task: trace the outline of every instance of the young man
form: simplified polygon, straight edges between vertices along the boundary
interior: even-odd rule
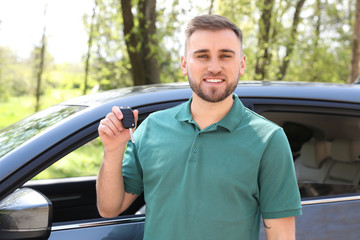
[[[183,74],[187,76],[193,92],[192,98],[186,103],[164,111],[157,112],[148,117],[135,132],[135,143],[130,143],[128,131],[124,131],[121,123],[122,113],[116,106],[99,124],[99,133],[105,149],[103,162],[98,177],[97,187],[99,212],[104,217],[115,217],[123,211],[143,192],[147,203],[144,239],[197,239],[259,239],[260,216],[264,217],[267,239],[295,239],[295,216],[301,214],[301,204],[293,164],[291,152],[285,135],[281,128],[258,115],[245,108],[237,97],[233,94],[240,76],[244,74],[247,59],[242,50],[242,33],[234,24],[224,17],[213,15],[195,17],[189,24],[186,31],[185,55],[181,59],[181,67]],[[135,120],[139,112],[134,111]]]

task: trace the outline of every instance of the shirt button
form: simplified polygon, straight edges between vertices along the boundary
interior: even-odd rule
[[[197,153],[198,152],[198,148],[194,148],[194,153]]]

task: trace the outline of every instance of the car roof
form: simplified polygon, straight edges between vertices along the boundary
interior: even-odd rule
[[[360,85],[354,84],[317,83],[313,82],[308,82],[258,81],[239,81],[237,88],[234,92],[241,97],[245,98],[249,97],[254,98],[277,98],[300,99],[307,99],[329,101],[351,102],[360,103]],[[191,91],[187,82],[178,83],[158,84],[132,87],[116,89],[93,94],[86,95],[63,102],[61,105],[77,105],[94,106],[103,104],[117,99],[140,95],[144,98],[149,94],[154,98],[167,92],[164,97],[167,101],[179,99],[180,96],[191,97]]]

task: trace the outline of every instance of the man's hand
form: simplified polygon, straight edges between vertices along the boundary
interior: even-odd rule
[[[101,120],[99,125],[98,130],[100,138],[104,145],[105,152],[111,152],[117,149],[121,146],[127,143],[130,139],[130,135],[129,130],[125,129],[120,121],[123,119],[123,115],[119,107],[114,106],[109,114],[105,118]],[[134,110],[133,112],[136,124],[138,118],[138,111]]]
[[[105,118],[101,120],[98,129],[99,135],[104,145],[104,158],[98,174],[96,187],[97,193],[97,204],[100,215],[108,218],[115,217],[130,206],[133,201],[137,198],[138,195],[126,193],[124,187],[122,172],[122,162],[127,143],[130,139],[130,135],[129,130],[124,128],[121,121],[124,118],[119,107],[113,107],[111,112]],[[133,111],[135,122],[136,123],[138,119],[138,110]]]

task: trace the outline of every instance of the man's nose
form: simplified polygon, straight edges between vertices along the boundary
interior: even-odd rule
[[[209,60],[208,71],[214,73],[212,74],[216,74],[220,72],[221,72],[222,68],[220,61],[216,58],[213,59],[212,58],[210,62]]]

